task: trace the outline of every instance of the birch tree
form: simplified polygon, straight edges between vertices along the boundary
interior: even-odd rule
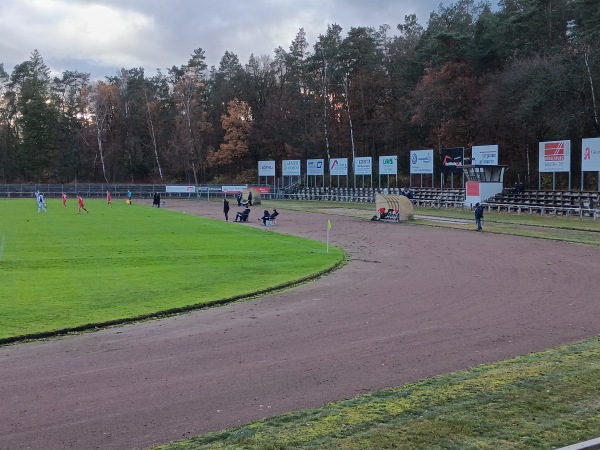
[[[103,142],[103,132],[106,124],[113,113],[115,108],[118,104],[118,98],[119,94],[117,86],[107,84],[100,81],[94,84],[90,91],[89,95],[90,99],[89,103],[96,132],[97,153],[97,157],[100,161],[104,180],[108,183],[109,181],[106,168],[105,160],[106,156],[104,151]]]

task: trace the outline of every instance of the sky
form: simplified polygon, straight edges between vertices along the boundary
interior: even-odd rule
[[[342,37],[346,36],[351,27],[390,25],[390,35],[397,35],[396,25],[404,22],[405,15],[415,13],[420,24],[425,27],[430,13],[438,9],[442,0],[291,0],[240,0],[236,1],[208,0],[0,0],[0,61],[9,75],[16,65],[28,60],[34,49],[38,50],[54,76],[58,76],[67,70],[91,73],[93,80],[116,75],[120,68],[144,68],[146,75],[153,76],[158,68],[165,72],[168,67],[185,65],[196,48],[203,48],[208,66],[217,66],[226,51],[236,54],[244,66],[252,53],[256,57],[266,55],[273,58],[275,49],[280,46],[287,51],[301,28],[305,31],[310,51],[320,34],[326,34],[328,25],[337,24],[342,27]],[[448,5],[454,2],[446,0],[444,4]]]

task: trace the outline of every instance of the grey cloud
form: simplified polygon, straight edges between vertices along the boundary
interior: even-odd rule
[[[148,72],[186,63],[194,49],[203,48],[209,65],[217,65],[226,50],[235,53],[244,65],[252,54],[273,56],[274,49],[280,46],[287,50],[300,28],[304,28],[311,48],[319,35],[326,32],[328,24],[338,23],[346,33],[352,26],[371,26],[376,28],[384,24],[390,25],[392,35],[407,14],[416,13],[421,24],[425,25],[430,12],[438,7],[438,0],[427,0],[417,3],[401,0],[379,0],[371,3],[360,0],[248,0],[244,2],[233,2],[197,0],[47,0],[47,7],[66,10],[81,10],[85,6],[100,6],[115,9],[119,20],[142,18],[130,27],[132,32],[117,39],[101,39],[97,43],[93,37],[75,42],[66,40],[65,34],[53,33],[51,20],[60,20],[60,14],[52,14],[52,10],[44,11],[45,23],[39,15],[28,13],[27,6],[33,7],[33,0],[3,0],[0,5],[0,60],[9,72],[17,64],[26,60],[35,48],[39,50],[47,64],[55,71],[69,70],[90,71],[94,77],[112,76],[122,67],[144,67]],[[105,25],[107,37],[121,24],[109,23]],[[91,27],[96,18],[89,17]]]

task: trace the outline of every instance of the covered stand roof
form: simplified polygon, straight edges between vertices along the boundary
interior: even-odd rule
[[[466,180],[466,181],[485,182],[503,183],[504,172],[507,170],[508,166],[504,165],[463,165],[462,167]]]

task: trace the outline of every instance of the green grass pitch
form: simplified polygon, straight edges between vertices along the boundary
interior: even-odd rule
[[[25,200],[0,200],[0,340],[147,316],[158,312],[174,310],[248,295],[316,275],[342,261],[344,255],[341,249],[330,247],[328,254],[324,243],[275,233],[260,229],[139,205],[127,205],[120,201],[108,206],[104,200],[86,200],[86,208],[91,212],[78,214],[76,199],[70,199],[66,209],[59,200],[48,200],[48,213],[39,212],[34,198]]]

